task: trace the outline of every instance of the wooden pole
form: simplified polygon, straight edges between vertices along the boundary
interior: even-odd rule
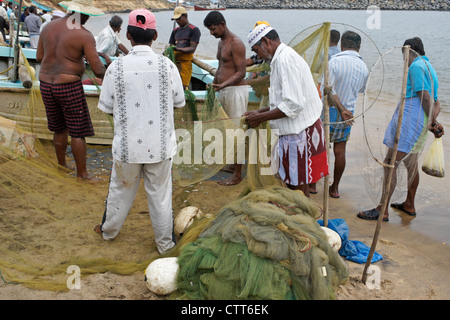
[[[18,78],[18,67],[20,62],[19,61],[20,52],[19,48],[20,42],[19,43],[20,19],[22,7],[22,0],[20,0],[19,5],[18,17],[14,20],[17,20],[17,29],[16,40],[14,44],[14,63],[12,79],[13,82],[16,82]],[[10,34],[10,41],[11,39],[12,38]],[[13,24],[14,26],[14,21]]]
[[[329,164],[330,154],[330,127],[329,104],[328,98],[329,92],[329,88],[328,90],[329,82],[328,54],[329,46],[330,28],[328,24],[328,28],[326,28],[326,36],[325,38],[326,44],[324,52],[324,59],[325,63],[324,74],[324,85],[323,89],[324,97],[324,122],[325,140],[325,144],[328,162]],[[324,183],[323,206],[323,225],[328,228],[329,204],[329,188],[330,174],[324,177]]]
[[[366,285],[367,275],[367,270],[371,263],[375,250],[379,236],[381,228],[381,223],[388,204],[388,195],[391,190],[391,184],[393,173],[395,169],[396,163],[396,159],[403,117],[405,102],[406,91],[407,81],[409,62],[409,46],[403,46],[404,64],[404,68],[402,88],[400,109],[399,110],[399,114],[394,142],[393,150],[388,170],[388,175],[385,181],[384,191],[382,197],[382,208],[377,220],[377,224],[369,254],[365,265],[362,277],[362,282]]]
[[[204,70],[208,71],[211,75],[215,76],[216,71],[217,69],[195,58],[193,58],[192,62],[199,67]]]

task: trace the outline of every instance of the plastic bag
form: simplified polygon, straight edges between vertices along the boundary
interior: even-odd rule
[[[443,149],[442,138],[436,138],[432,143],[426,155],[425,156],[424,161],[422,165],[422,169],[426,174],[437,177],[444,177],[445,173],[444,166],[444,156]]]

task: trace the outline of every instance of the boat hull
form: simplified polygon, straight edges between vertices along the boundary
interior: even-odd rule
[[[197,11],[211,11],[224,10],[227,8],[223,7],[213,8],[203,7],[195,5],[194,6],[194,10]]]
[[[4,86],[0,81],[0,116],[9,119],[14,120],[20,128],[28,132],[35,134],[37,138],[48,140],[53,140],[53,133],[47,129],[47,118],[43,106],[29,110],[29,102],[31,89],[27,89],[19,86]],[[88,144],[111,145],[113,137],[112,119],[98,108],[99,94],[95,86],[84,86],[86,99],[95,133],[95,136],[85,138]],[[193,93],[196,95],[196,104],[197,110],[201,110],[204,104],[206,91],[197,91]],[[251,91],[248,109],[255,110],[259,108],[259,102]]]

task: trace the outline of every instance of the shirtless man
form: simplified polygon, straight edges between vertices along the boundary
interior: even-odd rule
[[[246,56],[244,43],[234,34],[227,27],[226,22],[222,14],[217,11],[211,11],[204,20],[205,27],[209,29],[211,35],[220,39],[218,45],[217,58],[219,62],[215,77],[211,85],[217,91],[219,91],[219,100],[228,116],[231,118],[241,117],[247,110],[249,94],[249,89],[247,83],[244,79],[246,72]],[[242,181],[241,172],[242,168],[242,164],[234,164],[233,175],[231,178],[219,182],[219,184],[224,186],[235,185]]]
[[[68,168],[65,157],[69,134],[71,138],[72,152],[76,163],[77,177],[83,179],[90,180],[94,178],[87,172],[86,163],[86,146],[85,137],[94,135],[94,132],[81,80],[85,70],[85,58],[89,63],[96,77],[103,78],[106,70],[97,52],[93,35],[83,27],[89,17],[90,12],[71,12],[63,18],[51,21],[41,34],[36,55],[37,62],[41,62],[41,67],[39,75],[41,93],[46,110],[49,130],[55,133],[53,140],[57,158],[59,165]]]

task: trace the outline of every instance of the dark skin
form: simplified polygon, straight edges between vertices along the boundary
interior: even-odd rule
[[[211,35],[220,39],[218,46],[217,57],[219,64],[215,77],[211,85],[216,91],[218,91],[229,86],[233,86],[248,85],[245,79],[247,62],[245,56],[245,45],[238,37],[229,30],[226,24],[223,22],[218,25],[213,25],[208,28]],[[241,176],[242,164],[235,164],[233,170],[233,175],[231,178],[218,182],[218,184],[226,186],[235,185],[241,182],[242,180]]]
[[[39,80],[47,83],[58,84],[71,83],[82,79],[85,69],[85,58],[89,63],[96,77],[103,78],[106,70],[96,50],[95,44],[95,40],[92,34],[83,26],[89,18],[89,15],[80,14],[80,19],[76,18],[72,12],[65,17],[50,22],[40,35],[40,38],[36,54],[36,61],[41,63],[41,69],[39,75]],[[75,159],[77,172],[77,177],[86,180],[93,180],[94,178],[88,174],[86,166],[86,143],[84,138],[71,138],[72,151]],[[55,132],[53,139],[58,162],[60,166],[71,169],[67,165],[65,157],[68,141],[68,130],[61,132]],[[112,62],[107,56],[107,64]]]

